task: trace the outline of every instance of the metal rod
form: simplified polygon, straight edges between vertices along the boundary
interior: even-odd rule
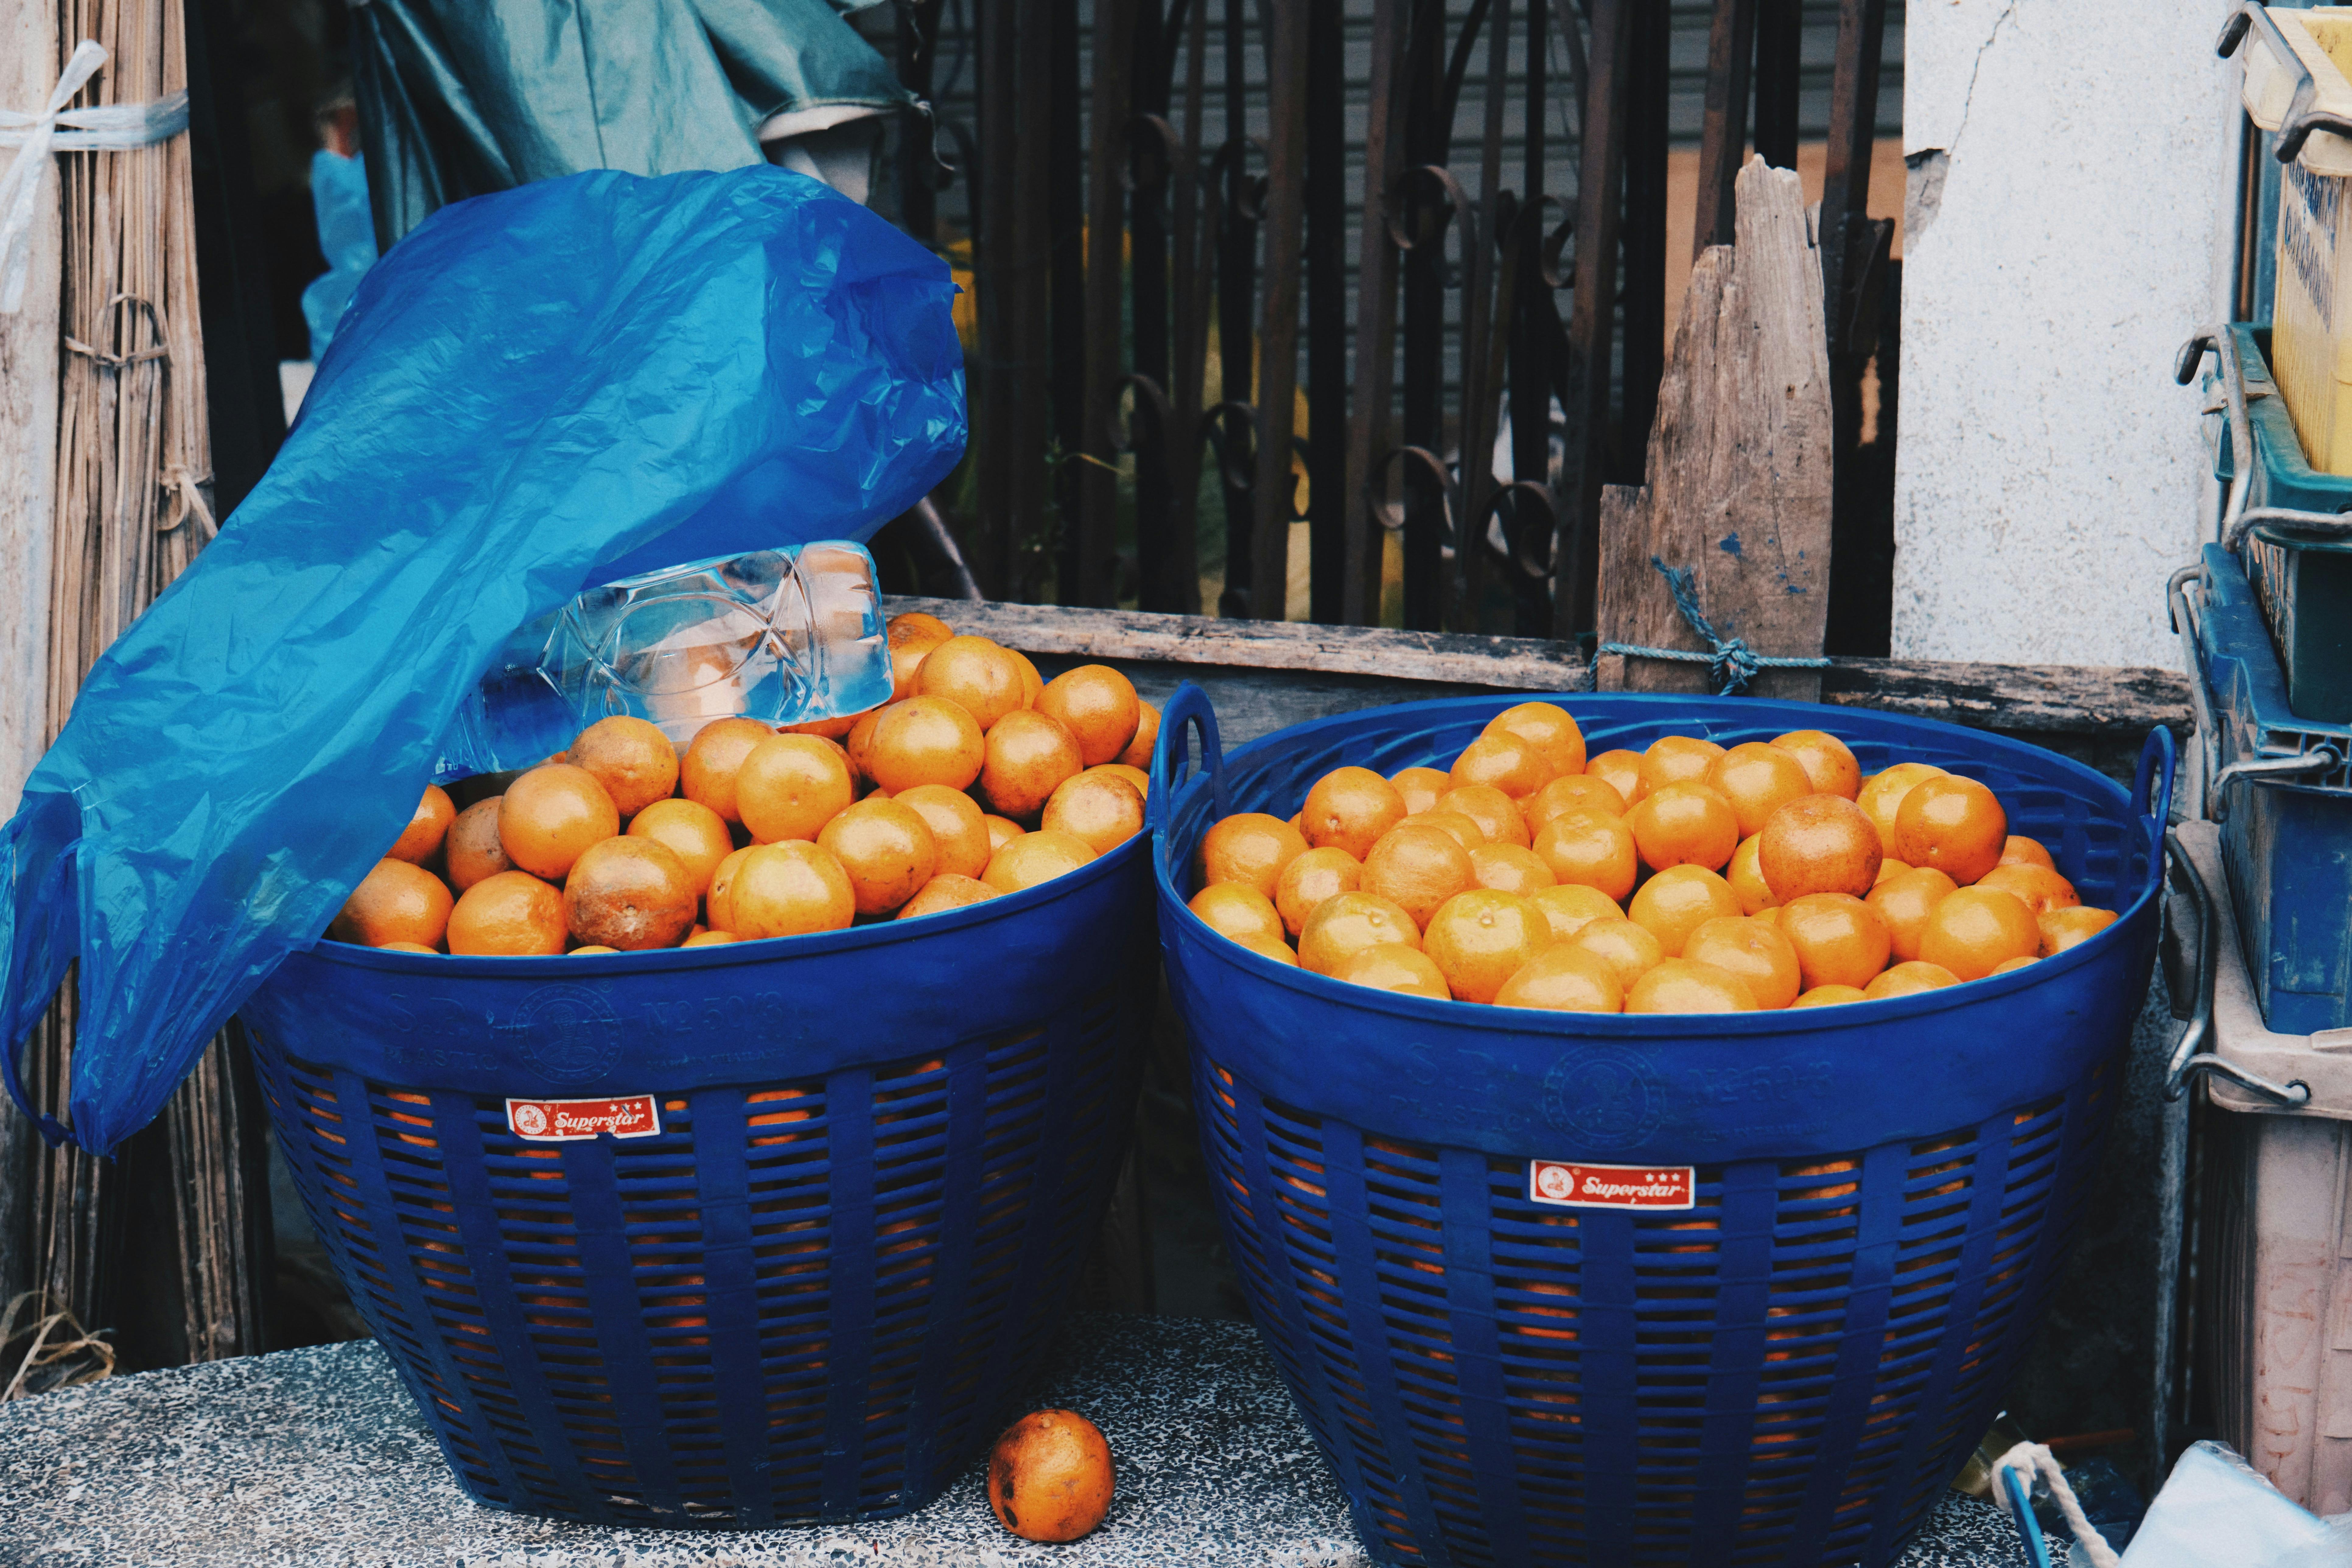
[[[1350,625],[1378,625],[1381,620],[1385,531],[1375,516],[1390,440],[1398,254],[1390,233],[1390,195],[1401,162],[1404,95],[1402,89],[1405,0],[1374,0],[1365,153],[1365,184],[1360,236],[1355,381],[1350,407],[1347,489],[1347,562],[1343,618]]]
[[[1666,303],[1665,285],[1671,10],[1652,3],[1636,10],[1629,62],[1625,130],[1622,304],[1624,341],[1622,352],[1622,408],[1613,478],[1625,484],[1643,482],[1647,444],[1664,369]]]
[[[1133,369],[1136,375],[1165,392],[1171,384],[1168,196],[1178,150],[1167,118],[1171,53],[1160,0],[1136,0],[1131,74],[1133,110],[1125,127],[1120,154],[1127,169]],[[1181,610],[1170,566],[1172,552],[1169,448],[1171,428],[1165,402],[1156,402],[1139,388],[1129,441],[1133,456],[1138,608],[1162,613]]]
[[[1226,0],[1223,27],[1225,139],[1217,156],[1221,179],[1213,199],[1219,203],[1221,236],[1217,262],[1216,297],[1222,405],[1248,405],[1253,395],[1255,274],[1257,227],[1247,164],[1246,101],[1246,59],[1248,35],[1244,0]],[[1219,464],[1226,517],[1225,588],[1218,607],[1221,616],[1246,616],[1253,614],[1249,595],[1252,588],[1254,494],[1248,483],[1236,483],[1253,471],[1232,458],[1234,425],[1229,419],[1219,426],[1228,459]]]
[[[2233,333],[2226,323],[2200,328],[2183,347],[2176,358],[2175,375],[2178,384],[2188,385],[2194,380],[2204,352],[2213,353],[2224,389],[2232,455],[2232,474],[2214,537],[2225,541],[2241,536],[2240,522],[2246,507],[2255,457],[2245,384]]]
[[[931,112],[900,117],[898,165],[902,227],[911,236],[929,247],[937,244],[937,208],[939,164],[935,149],[935,126]],[[942,0],[913,0],[897,10],[897,68],[901,84],[927,105],[932,100]]]
[[[1266,251],[1259,340],[1258,414],[1253,576],[1253,613],[1257,618],[1283,620],[1286,614],[1288,544],[1297,505],[1293,468],[1306,169],[1306,73],[1309,43],[1306,5],[1294,0],[1275,8],[1268,55],[1270,120],[1267,141]]]
[[[1559,490],[1561,516],[1554,549],[1554,637],[1570,637],[1593,626],[1600,493],[1607,476],[1612,330],[1615,314],[1620,202],[1622,183],[1626,75],[1633,12],[1641,0],[1594,0],[1587,94],[1580,162],[1575,279],[1566,376],[1567,450]]]
[[[1745,151],[1750,59],[1754,47],[1757,0],[1717,0],[1710,32],[1694,237],[1694,258],[1711,246],[1732,244],[1736,223],[1735,182]]]
[[[978,224],[975,285],[978,332],[971,398],[977,527],[971,562],[983,592],[1001,599],[1013,596],[1013,469],[1024,423],[1016,412],[1021,387],[1015,355],[1024,315],[1017,294],[1015,173],[1018,90],[1017,16],[1011,0],[991,0],[978,8],[976,123],[978,155],[974,164],[973,195]]]
[[[1553,388],[1563,368],[1560,346],[1564,337],[1547,257],[1544,228],[1549,11],[1531,4],[1528,19],[1524,174],[1521,201],[1509,235],[1504,237],[1503,279],[1498,299],[1498,320],[1507,333],[1514,487],[1505,504],[1509,510],[1506,538],[1511,546],[1515,633],[1539,637],[1552,630],[1549,579],[1559,498],[1550,488]],[[1574,5],[1564,4],[1559,20],[1572,66],[1584,58]],[[1525,487],[1532,482],[1544,486],[1542,501]],[[1582,77],[1572,75],[1570,85],[1581,91]],[[1542,541],[1539,552],[1528,541]]]
[[[1865,358],[1871,346],[1857,335],[1864,276],[1876,237],[1867,229],[1869,192],[1886,0],[1842,0],[1819,230],[1831,360]],[[1855,364],[1851,377],[1858,382],[1861,366]]]
[[[1201,165],[1205,86],[1205,44],[1207,0],[1192,0],[1187,13],[1185,125],[1181,155],[1175,162],[1171,186],[1174,256],[1171,279],[1171,406],[1168,437],[1171,508],[1168,573],[1173,595],[1171,608],[1197,616],[1202,610],[1198,565],[1198,507],[1201,443],[1199,429],[1205,371],[1206,326],[1216,237],[1213,221],[1202,233]]]
[[[1307,0],[1308,30],[1306,99],[1306,251],[1307,366],[1310,619],[1333,625],[1345,619],[1349,513],[1346,510],[1348,447],[1348,315],[1346,293],[1347,168],[1345,25],[1342,0]]]
[[[1070,489],[1077,496],[1076,581],[1063,584],[1061,603],[1116,608],[1115,558],[1118,480],[1115,428],[1119,391],[1124,279],[1121,170],[1127,159],[1138,4],[1114,4],[1097,10],[1094,27],[1094,74],[1087,189],[1088,223],[1084,254],[1081,420],[1081,457],[1068,464]]]
[[[1511,0],[1495,0],[1488,25],[1488,62],[1480,145],[1479,233],[1465,236],[1465,273],[1463,292],[1459,479],[1463,508],[1454,526],[1462,600],[1451,620],[1454,630],[1478,631],[1485,584],[1486,520],[1494,486],[1493,452],[1499,415],[1490,362],[1502,346],[1492,330],[1496,270],[1496,242],[1505,198],[1502,184],[1502,144],[1509,90]],[[1539,101],[1539,89],[1530,86],[1528,101]]]
[[[1404,445],[1440,454],[1444,448],[1445,313],[1448,275],[1444,246],[1452,208],[1419,195],[1428,183],[1419,171],[1444,167],[1450,137],[1444,75],[1445,9],[1440,0],[1416,0],[1407,58],[1412,73],[1406,128],[1407,170],[1391,197],[1400,204],[1402,226],[1411,239],[1403,262],[1402,439]],[[1406,467],[1403,546],[1403,625],[1407,629],[1441,630],[1445,607],[1447,497],[1423,464]]]
[[[1755,116],[1754,150],[1773,167],[1795,168],[1799,132],[1802,28],[1802,0],[1758,0],[1754,83]]]
[[[1085,247],[1087,219],[1085,163],[1076,154],[1082,144],[1080,49],[1076,0],[1052,0],[1046,144],[1037,151],[1049,170],[1050,245],[1047,281],[1050,323],[1053,447],[1059,460],[1050,474],[1060,530],[1056,598],[1063,604],[1094,604],[1089,568],[1093,552],[1099,548],[1107,563],[1110,543],[1090,544],[1091,534],[1111,530],[1115,487],[1097,515],[1088,505],[1083,453],[1092,457],[1089,436],[1088,294]],[[1110,352],[1117,363],[1117,333],[1114,329]],[[1119,5],[1118,15],[1132,16],[1127,6]]]

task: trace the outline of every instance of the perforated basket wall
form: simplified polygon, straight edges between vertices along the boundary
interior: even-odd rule
[[[328,944],[290,963],[246,1012],[275,1128],[314,1227],[471,1496],[494,1507],[606,1523],[737,1527],[902,1513],[927,1502],[996,1434],[1032,1378],[1096,1233],[1133,1115],[1141,1005],[1151,996],[1141,839],[1056,883],[929,921],[782,942],[598,959],[479,960],[410,957]],[[510,1131],[507,1097],[654,1093],[661,1108],[658,1136],[534,1143]]]
[[[1180,793],[1155,851],[1171,986],[1193,1041],[1194,1100],[1232,1251],[1256,1318],[1376,1559],[1426,1564],[1884,1564],[1987,1426],[2066,1257],[2150,973],[2158,837],[2170,775],[2168,745],[2151,804],[2052,753],[1925,721],[1778,703],[1570,697],[1594,752],[1682,731],[1731,743],[1813,726],[1842,734],[1871,772],[1904,756],[1987,781],[2093,902],[2126,911],[2097,939],[2009,976],[1916,997],[1812,1011],[1694,1018],[1555,1015],[1392,996],[1276,964],[1214,935],[1183,907],[1194,843],[1218,812],[1205,778]],[[1387,709],[1288,730],[1239,753],[1223,770],[1230,809],[1290,813],[1312,779],[1345,761],[1388,771],[1454,756],[1510,698]],[[1538,1159],[1691,1170],[1692,1206],[1649,1212],[1538,1204],[1530,1182]]]

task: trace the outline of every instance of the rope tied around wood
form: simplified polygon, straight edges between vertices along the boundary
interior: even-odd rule
[[[1690,567],[1670,567],[1654,554],[1649,562],[1666,579],[1677,610],[1695,634],[1708,645],[1707,651],[1663,648],[1610,642],[1600,645],[1598,653],[1691,663],[1706,663],[1721,696],[1741,695],[1759,671],[1768,668],[1817,668],[1830,666],[1830,658],[1760,655],[1742,638],[1720,637],[1698,605],[1695,588],[1695,574]]]

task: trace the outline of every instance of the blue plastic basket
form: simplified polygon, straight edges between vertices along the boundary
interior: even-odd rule
[[[902,1514],[931,1500],[997,1431],[1031,1379],[1098,1226],[1131,1121],[1152,971],[1144,838],[1037,888],[924,920],[761,942],[608,956],[500,959],[406,955],[328,942],[289,959],[243,1010],[278,1135],[313,1226],[471,1497],[492,1507],[604,1523],[734,1527]],[[551,1142],[520,1136],[548,1120],[509,1102],[650,1098],[658,1132]]]
[[[1152,798],[1160,931],[1171,990],[1192,1042],[1195,1104],[1230,1247],[1256,1318],[1375,1559],[1465,1566],[1886,1563],[1987,1426],[2063,1262],[2149,977],[2172,742],[2152,736],[2136,795],[2053,752],[1927,721],[1791,703],[1627,696],[1560,698],[1598,751],[1681,731],[1731,743],[1811,726],[1840,734],[1869,769],[1921,759],[1988,783],[2092,903],[2124,911],[2109,930],[2060,956],[1969,986],[1828,1009],[1699,1017],[1561,1015],[1433,1001],[1355,987],[1268,960],[1218,936],[1184,907],[1198,838],[1227,808],[1290,815],[1314,778],[1343,763],[1392,770],[1453,758],[1513,696],[1413,703],[1307,723],[1263,739],[1220,764],[1210,704],[1189,687],[1167,709]],[[1612,1163],[1665,1179],[1687,1167],[1690,1207],[1646,1212],[1534,1202],[1534,1161]],[[1201,730],[1207,770],[1183,784],[1187,722]]]

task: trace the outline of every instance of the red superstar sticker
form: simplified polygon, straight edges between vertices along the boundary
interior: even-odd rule
[[[1655,1210],[1688,1210],[1695,1206],[1695,1170],[1691,1167],[1615,1165],[1534,1160],[1530,1162],[1528,1194],[1531,1201],[1548,1205]]]
[[[535,1142],[586,1141],[606,1132],[616,1138],[651,1137],[660,1133],[656,1097],[646,1094],[625,1097],[551,1100],[509,1099],[506,1102],[509,1128],[520,1139]]]

